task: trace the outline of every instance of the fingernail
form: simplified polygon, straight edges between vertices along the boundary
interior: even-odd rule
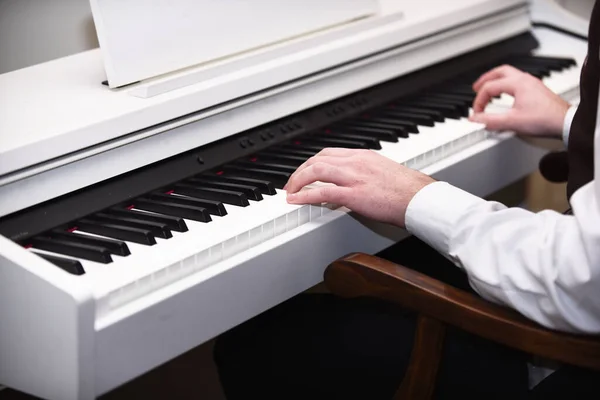
[[[296,194],[288,193],[287,196],[287,201],[290,202],[294,200],[297,196]]]

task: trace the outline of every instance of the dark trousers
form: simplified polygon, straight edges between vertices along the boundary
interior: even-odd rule
[[[328,294],[304,294],[289,300],[222,335],[217,341],[215,348],[215,359],[222,384],[228,400],[251,399],[323,399],[366,400],[391,399],[402,380],[410,357],[415,327],[415,315],[390,304],[370,299],[341,299]],[[546,379],[533,391],[528,391],[527,355],[452,328],[447,332],[436,388],[436,399],[464,398],[485,399],[564,398],[600,398],[600,389],[595,396],[582,397],[595,388],[600,375],[572,368],[563,368]],[[418,239],[411,237],[382,252],[379,256],[410,267],[465,290],[472,291],[463,272]]]

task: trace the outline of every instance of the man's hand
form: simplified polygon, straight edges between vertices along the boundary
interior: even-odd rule
[[[475,122],[483,123],[491,130],[511,130],[523,135],[542,137],[561,138],[564,120],[569,104],[550,90],[538,79],[511,66],[500,66],[484,74],[474,83],[473,88],[477,93],[473,107],[475,112],[470,119]],[[505,114],[489,114],[483,113],[486,106],[492,98],[504,93],[511,95],[515,98],[513,108]]]
[[[383,156],[369,150],[357,150],[337,148],[327,148],[305,162],[293,173],[284,189],[288,192],[287,202],[294,204],[308,204],[331,203],[346,207],[360,214],[376,220],[404,227],[406,208],[416,193],[434,180],[428,176],[394,162]],[[318,181],[335,184],[313,188],[301,189]]]

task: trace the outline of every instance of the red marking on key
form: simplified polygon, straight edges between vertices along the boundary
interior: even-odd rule
[[[251,162],[255,162],[259,159],[257,157],[253,157],[251,158],[250,159]]]
[[[68,229],[67,228],[67,232],[71,233],[78,229],[78,228],[79,227],[75,226],[73,227],[72,227]]]
[[[170,195],[174,193],[174,190],[170,190],[166,192],[165,193],[165,194]]]
[[[216,172],[216,175],[223,175],[224,173],[224,171],[220,171]]]
[[[328,134],[330,134],[332,132],[331,129],[325,129],[325,131],[324,132]]]
[[[130,205],[126,207],[127,210],[131,210],[136,207],[134,205]]]
[[[300,145],[303,143],[300,141],[294,141],[294,144],[296,145]]]
[[[32,245],[31,244],[27,244],[27,245],[22,246],[26,249],[32,248]]]

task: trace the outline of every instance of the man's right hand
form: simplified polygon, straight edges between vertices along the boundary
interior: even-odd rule
[[[569,104],[549,89],[538,79],[511,66],[505,65],[496,68],[484,74],[474,83],[473,88],[477,95],[473,104],[474,113],[470,119],[475,122],[484,123],[489,130],[511,130],[523,135],[541,137],[561,138],[565,116],[569,108]],[[504,93],[509,94],[515,98],[514,107],[504,114],[491,114],[483,111],[492,98]]]

